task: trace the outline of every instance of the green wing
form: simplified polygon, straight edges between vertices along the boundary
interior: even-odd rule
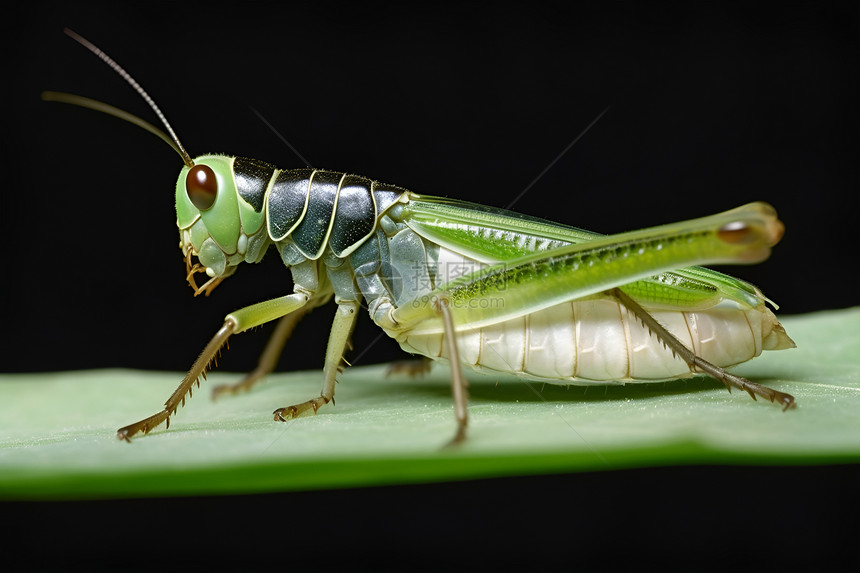
[[[398,218],[419,235],[436,244],[486,264],[495,264],[513,260],[527,255],[555,249],[568,245],[591,241],[605,235],[505,210],[452,199],[412,194]],[[692,266],[632,282],[622,288],[625,292],[645,306],[690,309],[707,308],[727,298],[754,308],[766,300],[757,288],[744,281],[704,267]]]

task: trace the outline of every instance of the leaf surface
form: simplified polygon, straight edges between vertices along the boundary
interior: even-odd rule
[[[249,394],[209,400],[212,385],[237,381],[241,375],[215,372],[172,419],[169,431],[162,426],[127,445],[115,437],[116,428],[155,413],[177,385],[183,374],[119,370],[104,370],[0,376],[0,497],[8,499],[94,498],[243,493],[363,486],[681,464],[819,464],[860,462],[860,307],[787,318],[781,320],[799,348],[769,353],[735,369],[737,373],[796,396],[798,407],[789,412],[734,391],[731,395],[718,383],[705,377],[665,383],[618,386],[565,387],[471,375],[470,425],[467,443],[451,450],[442,447],[453,434],[454,422],[447,368],[439,364],[425,378],[385,377],[385,365],[348,369],[337,386],[337,406],[326,405],[318,414],[283,423],[273,422],[270,411],[318,395],[321,380],[319,371],[275,374]]]

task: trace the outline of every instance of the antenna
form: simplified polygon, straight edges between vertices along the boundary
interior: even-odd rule
[[[169,138],[159,130],[147,122],[128,113],[103,103],[78,96],[53,92],[45,92],[42,98],[51,101],[60,101],[85,107],[110,114],[135,124],[165,139],[177,150],[188,167],[194,167],[193,160],[184,148],[162,112],[145,90],[127,72],[105,53],[86,39],[66,27],[63,31],[70,37],[92,52],[107,64],[129,84],[146,102],[160,119],[169,134]]]

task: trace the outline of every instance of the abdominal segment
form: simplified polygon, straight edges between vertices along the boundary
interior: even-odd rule
[[[651,382],[687,377],[694,374],[685,362],[676,356],[616,299],[600,297],[563,303],[534,313],[479,328],[457,325],[456,336],[461,363],[474,369],[513,374],[520,377],[564,384]],[[764,307],[741,309],[734,305],[720,305],[709,309],[687,312],[676,310],[650,311],[654,318],[697,355],[718,366],[727,367],[753,359],[764,350],[785,348],[793,346],[771,311]],[[441,328],[419,328],[398,333],[397,339],[404,350],[443,360],[448,358]]]

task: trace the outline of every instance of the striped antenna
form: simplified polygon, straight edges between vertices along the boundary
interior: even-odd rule
[[[120,66],[115,61],[93,44],[72,30],[65,28],[64,31],[67,35],[85,47],[107,64],[129,84],[146,102],[159,118],[169,134],[184,162],[189,167],[193,167],[194,163],[190,156],[184,148],[170,125],[164,115],[156,104],[143,88]]]

